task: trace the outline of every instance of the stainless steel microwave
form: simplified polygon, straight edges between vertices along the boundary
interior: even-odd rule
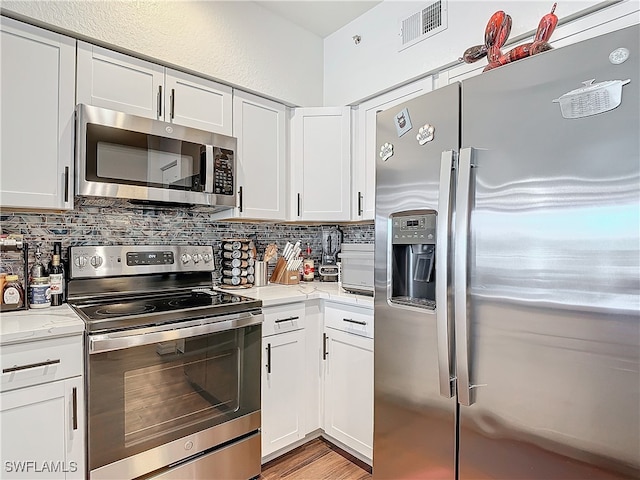
[[[237,206],[236,185],[236,162],[237,140],[232,137],[97,107],[79,104],[76,110],[76,195],[121,198],[140,201],[212,206],[217,210]]]

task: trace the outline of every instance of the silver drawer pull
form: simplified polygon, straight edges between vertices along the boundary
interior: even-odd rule
[[[367,325],[367,322],[363,321],[353,320],[354,319],[343,318],[343,321],[360,325],[365,326]]]
[[[273,323],[278,323],[297,320],[299,319],[299,316],[293,316],[287,318],[275,320],[276,321]]]
[[[17,371],[35,368],[56,364],[60,363],[60,359],[56,359],[54,360],[49,360],[42,362],[30,364],[19,366],[15,366],[7,368],[2,370],[3,373],[9,373]]]

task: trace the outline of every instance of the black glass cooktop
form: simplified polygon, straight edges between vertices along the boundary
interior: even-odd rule
[[[93,302],[86,302],[71,304],[74,309],[85,321],[89,332],[116,330],[176,322],[210,316],[216,316],[245,311],[261,307],[261,301],[255,299],[234,294],[205,289],[191,291],[167,293],[129,298],[114,298]]]

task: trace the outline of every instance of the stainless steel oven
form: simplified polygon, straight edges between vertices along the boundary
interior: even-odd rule
[[[73,307],[85,320],[87,327],[86,373],[88,429],[88,463],[91,479],[131,479],[135,478],[248,479],[260,474],[260,410],[261,302],[235,294],[211,290],[212,247],[131,246],[127,247],[72,247],[69,298]],[[96,275],[103,268],[104,276]]]

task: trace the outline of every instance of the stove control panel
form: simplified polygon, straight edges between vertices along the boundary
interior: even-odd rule
[[[213,246],[167,246],[155,245],[151,246],[137,245],[130,246],[83,246],[71,247],[69,255],[70,261],[69,278],[93,278],[115,276],[161,273],[190,272],[205,272],[214,270],[213,253]]]
[[[142,252],[127,252],[126,257],[127,266],[148,265],[169,265],[174,263],[174,255],[172,251],[146,251]]]

